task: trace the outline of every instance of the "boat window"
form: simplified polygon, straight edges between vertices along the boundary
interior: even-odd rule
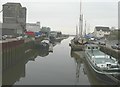
[[[94,47],[91,48],[94,49]]]
[[[98,47],[95,48],[98,49]]]
[[[90,47],[87,48],[90,49]]]

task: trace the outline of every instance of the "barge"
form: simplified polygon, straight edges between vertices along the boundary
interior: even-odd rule
[[[111,84],[117,85],[119,83],[120,85],[120,80],[117,78],[113,76],[120,76],[120,65],[118,60],[113,57],[106,54],[100,51],[100,47],[97,45],[91,44],[89,44],[85,46],[85,57],[86,61],[88,64],[88,65],[96,75],[97,78],[98,76],[98,78],[107,82],[110,84],[113,83]]]

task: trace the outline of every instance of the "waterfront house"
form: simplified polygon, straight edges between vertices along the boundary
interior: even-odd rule
[[[105,27],[97,26],[96,28],[95,26],[94,33],[94,37],[98,38],[102,38],[107,35],[111,35],[110,34],[111,31],[109,27]]]

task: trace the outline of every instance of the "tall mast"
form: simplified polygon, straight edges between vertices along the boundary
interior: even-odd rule
[[[82,14],[82,0],[80,0],[80,14]]]
[[[84,33],[84,37],[86,34],[86,22],[85,20],[85,24]]]
[[[83,27],[83,20],[82,7],[82,0],[80,0],[80,12],[79,25],[79,36],[82,37]]]
[[[78,38],[78,26],[76,24],[76,35]]]

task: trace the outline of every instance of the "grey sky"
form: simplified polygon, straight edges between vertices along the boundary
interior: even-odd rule
[[[34,22],[39,21],[41,22],[41,26],[47,26],[51,27],[52,30],[61,31],[64,33],[76,34],[75,33],[75,29],[76,23],[78,26],[79,14],[79,0],[0,0],[0,10],[2,10],[2,4],[3,4],[7,2],[20,2],[22,5],[23,6],[27,7],[27,22]],[[97,25],[108,26],[110,27],[115,26],[117,29],[118,23],[118,8],[117,4],[118,0],[84,0],[83,5],[82,9],[83,8],[84,19],[87,20],[87,28],[89,29],[89,25],[90,26],[90,30],[87,30],[88,31],[93,31],[94,27]],[[0,12],[0,21],[2,21],[2,15]]]

